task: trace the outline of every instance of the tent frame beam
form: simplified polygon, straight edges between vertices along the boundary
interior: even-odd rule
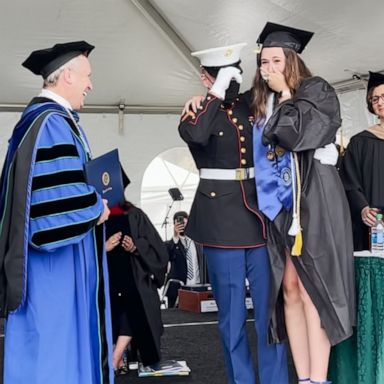
[[[124,105],[123,114],[173,114],[180,115],[183,109],[183,106],[167,106],[145,105]],[[81,109],[81,113],[97,113],[114,114],[118,114],[121,110],[121,103],[114,105],[86,105]],[[26,104],[0,104],[0,112],[21,112],[26,108]]]
[[[186,43],[179,35],[176,31],[167,20],[163,14],[156,8],[150,0],[130,0],[131,2],[153,26],[158,30],[178,53],[181,57],[191,68],[199,77],[200,73],[200,64],[199,60],[191,55],[191,49]]]

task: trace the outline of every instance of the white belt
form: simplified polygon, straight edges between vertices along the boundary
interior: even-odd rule
[[[224,180],[237,180],[237,181],[254,178],[255,176],[254,168],[252,166],[251,168],[247,168],[225,169],[203,168],[199,170],[199,175],[201,179]]]

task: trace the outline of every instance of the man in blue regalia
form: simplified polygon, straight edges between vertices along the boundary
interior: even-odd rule
[[[51,48],[32,52],[22,65],[34,73],[43,77],[44,83],[41,93],[31,101],[24,111],[11,136],[0,182],[0,316],[6,317],[4,351],[4,384],[113,384],[107,266],[104,247],[103,222],[110,216],[107,203],[84,178],[83,166],[91,156],[87,140],[79,124],[79,117],[75,111],[80,109],[88,92],[92,90],[91,69],[88,57],[94,46],[81,41],[56,45]]]

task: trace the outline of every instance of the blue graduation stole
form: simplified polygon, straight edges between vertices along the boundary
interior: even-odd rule
[[[293,203],[292,184],[292,175],[290,151],[280,149],[278,151],[274,145],[264,145],[262,141],[265,123],[264,121],[259,124],[255,123],[253,127],[253,138],[255,177],[256,186],[259,210],[263,212],[270,220],[274,220],[282,208],[288,211],[292,208]]]

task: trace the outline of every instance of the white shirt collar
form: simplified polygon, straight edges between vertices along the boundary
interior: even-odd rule
[[[54,92],[50,90],[43,88],[38,96],[41,97],[45,97],[51,99],[65,108],[71,110],[73,109],[68,101],[64,98],[60,96]]]

